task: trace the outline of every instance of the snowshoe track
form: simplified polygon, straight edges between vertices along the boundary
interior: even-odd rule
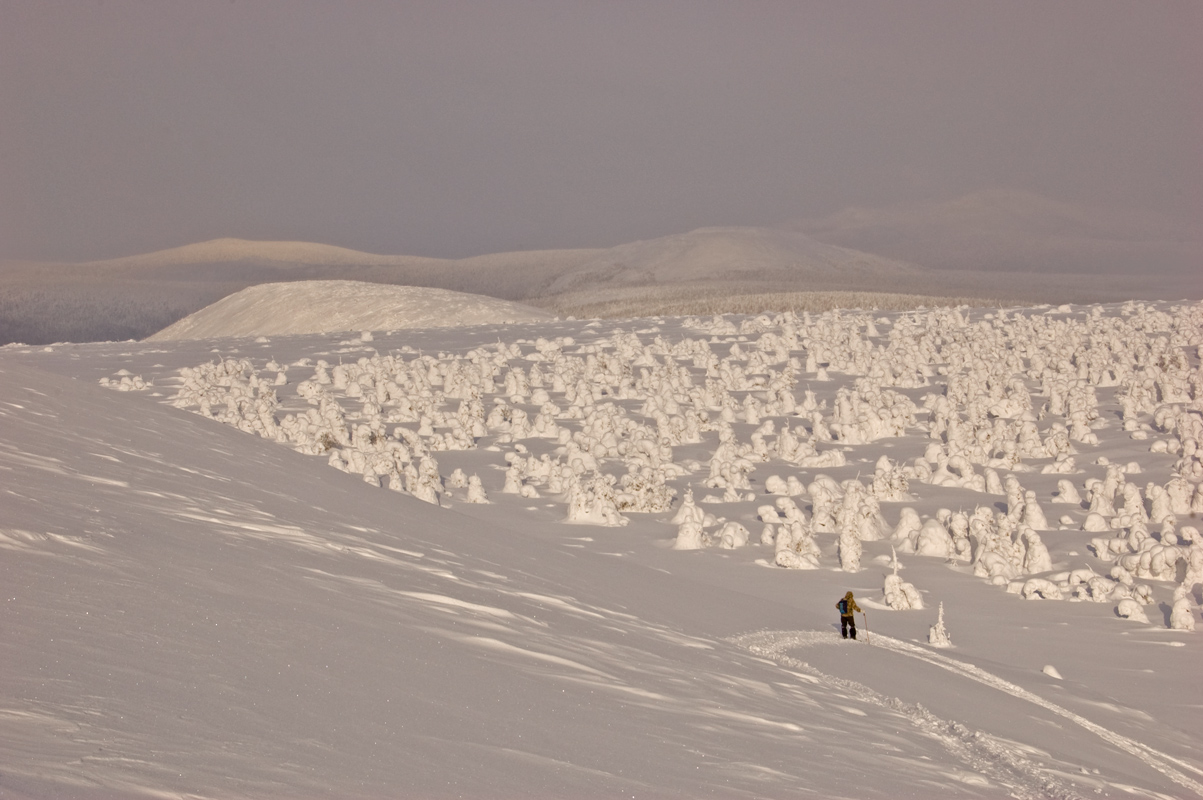
[[[1022,755],[988,734],[973,730],[958,722],[939,718],[919,704],[910,704],[884,695],[865,685],[821,672],[805,662],[787,655],[789,651],[817,645],[831,645],[843,642],[833,631],[763,631],[734,637],[731,641],[753,653],[807,674],[852,694],[865,701],[903,714],[919,729],[939,739],[949,752],[975,770],[1004,786],[1017,798],[1024,800],[1042,798],[1082,798],[1072,787],[1049,775]],[[1099,725],[1002,678],[979,668],[910,643],[874,633],[871,646],[884,648],[920,660],[1039,706],[1076,724],[1114,746],[1136,757],[1174,782],[1203,798],[1203,784],[1187,775],[1182,770],[1203,775],[1198,768]]]

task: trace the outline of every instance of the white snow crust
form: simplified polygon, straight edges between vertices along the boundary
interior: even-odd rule
[[[354,281],[321,280],[261,284],[244,289],[192,314],[149,337],[148,342],[223,337],[289,335],[345,331],[373,331],[521,322],[550,319],[552,315],[539,309],[490,297],[433,288],[388,285]]]
[[[792,280],[823,279],[838,274],[845,280],[853,282],[870,278],[895,280],[920,274],[922,270],[913,264],[820,242],[800,232],[762,228],[733,226],[702,228],[679,234],[628,243],[605,250],[556,278],[546,291],[547,295],[587,286],[593,291],[602,286],[633,284],[670,285],[696,281],[749,279],[755,281],[788,278]],[[875,285],[871,279],[862,285]]]
[[[355,332],[0,348],[0,797],[772,797],[1203,798],[1197,617],[1203,594],[1203,369],[1203,305],[1135,304],[644,319],[620,323],[554,320],[417,329],[352,325]],[[841,640],[833,603],[851,589],[863,611],[858,641]]]

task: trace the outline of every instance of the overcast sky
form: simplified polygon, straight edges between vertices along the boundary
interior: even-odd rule
[[[0,257],[79,260],[130,254],[222,236],[319,241],[368,251],[453,257],[524,248],[607,246],[709,225],[767,224],[864,205],[944,198],[997,185],[1031,190],[1057,199],[1158,212],[1198,222],[1203,212],[1203,2],[927,2],[515,2],[260,2],[129,3],[110,0],[0,2]]]

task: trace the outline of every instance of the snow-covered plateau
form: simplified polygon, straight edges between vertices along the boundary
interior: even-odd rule
[[[0,796],[19,798],[738,797],[1203,798],[1200,603],[1203,599],[1203,304],[1132,303],[1110,305],[491,324],[452,328],[0,348]],[[835,603],[850,589],[861,607],[859,640],[841,640]]]

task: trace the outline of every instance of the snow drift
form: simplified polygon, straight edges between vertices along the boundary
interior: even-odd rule
[[[289,335],[343,331],[372,331],[521,322],[550,319],[551,314],[532,307],[488,297],[432,288],[395,286],[352,281],[303,281],[253,286],[223,299],[148,337],[149,342],[219,337]]]

